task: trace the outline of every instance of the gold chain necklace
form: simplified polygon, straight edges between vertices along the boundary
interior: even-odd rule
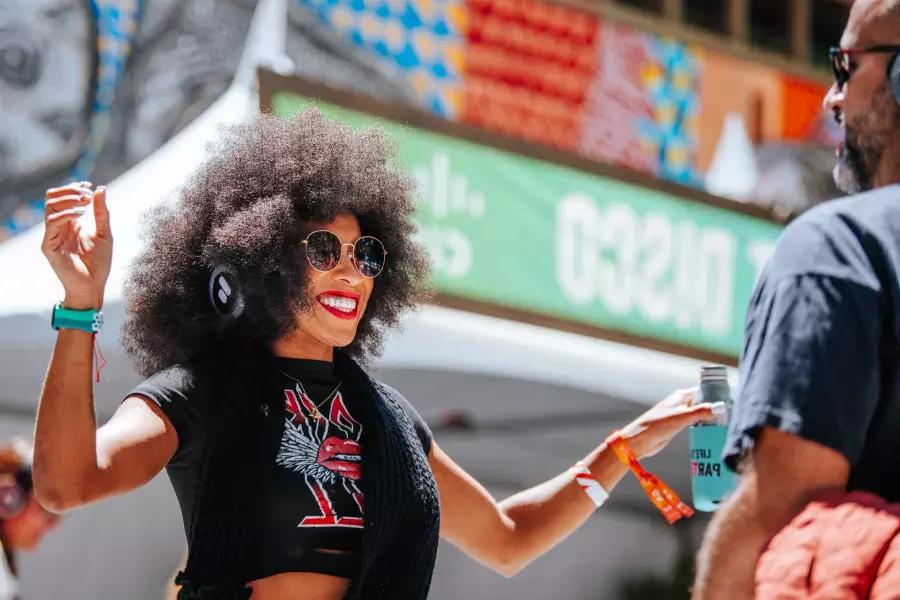
[[[310,413],[313,418],[317,420],[324,417],[318,409],[327,402],[337,393],[343,382],[341,380],[337,385],[326,397],[323,401],[315,405]],[[300,380],[294,377],[280,369],[278,370],[286,377],[296,382],[300,387],[301,393],[311,398]]]

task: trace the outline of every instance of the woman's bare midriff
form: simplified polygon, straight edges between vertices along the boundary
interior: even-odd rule
[[[350,583],[349,579],[316,573],[298,572],[278,574],[254,581],[249,584],[253,592],[250,600],[342,600]]]
[[[292,572],[278,574],[250,582],[253,592],[250,600],[339,600],[343,598],[350,583],[350,579],[317,573],[305,572]],[[320,548],[314,551],[330,554],[345,554],[345,551]]]

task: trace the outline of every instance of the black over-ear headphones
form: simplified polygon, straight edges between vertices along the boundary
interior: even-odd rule
[[[214,268],[211,273],[208,286],[210,303],[216,312],[229,321],[238,319],[244,311],[245,303],[239,279],[235,270],[231,265],[223,264]]]
[[[888,63],[888,69],[887,76],[890,88],[894,98],[897,103],[900,104],[900,50],[892,55]]]

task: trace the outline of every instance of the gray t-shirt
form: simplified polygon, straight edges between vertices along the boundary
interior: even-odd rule
[[[732,417],[724,459],[733,468],[752,447],[762,427],[767,426],[789,432],[842,453],[851,464],[849,489],[867,490],[893,501],[900,501],[900,389],[897,376],[900,363],[900,280],[900,186],[892,186],[824,204],[802,215],[783,232],[774,255],[761,274],[749,308],[740,371],[741,386]]]

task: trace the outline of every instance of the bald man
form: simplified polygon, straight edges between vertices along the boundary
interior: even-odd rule
[[[823,101],[845,133],[834,172],[837,185],[854,196],[826,203],[805,214],[785,230],[775,253],[761,275],[749,308],[741,367],[741,387],[732,417],[724,460],[742,473],[739,487],[710,524],[699,557],[693,600],[753,599],[755,567],[764,544],[818,493],[830,490],[867,490],[895,502],[900,500],[900,215],[900,109],[900,0],[856,0],[839,48],[832,51],[836,81]]]

